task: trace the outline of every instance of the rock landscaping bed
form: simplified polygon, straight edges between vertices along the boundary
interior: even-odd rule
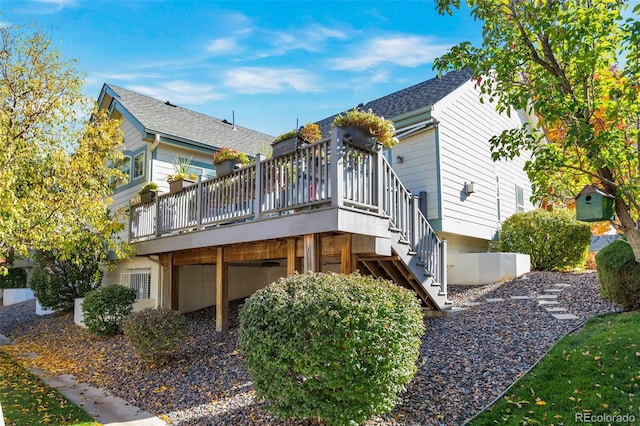
[[[457,306],[469,306],[467,310],[451,317],[427,318],[418,373],[401,397],[401,403],[386,417],[370,421],[366,425],[457,425],[472,417],[496,398],[543,356],[558,339],[590,317],[620,309],[599,297],[599,285],[595,272],[576,274],[533,272],[515,281],[478,287],[450,286],[450,297]],[[189,337],[186,344],[169,365],[151,369],[136,359],[124,336],[100,339],[74,324],[72,312],[39,317],[35,313],[35,301],[0,308],[0,333],[8,337],[14,344],[1,347],[26,365],[40,368],[55,374],[74,374],[77,380],[102,388],[172,423],[182,425],[305,425],[319,424],[312,421],[278,421],[262,410],[262,404],[254,400],[252,387],[244,369],[237,343],[239,302],[232,302],[230,309],[230,328],[224,333],[215,332],[215,309],[211,308],[188,314]],[[539,296],[558,283],[569,284],[556,293],[558,305],[577,318],[563,320],[555,318],[539,301]]]

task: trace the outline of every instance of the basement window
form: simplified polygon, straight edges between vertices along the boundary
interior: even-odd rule
[[[125,270],[126,272],[121,273],[121,284],[136,291],[136,299],[150,299],[151,297],[150,291],[151,287],[151,268],[133,268]]]

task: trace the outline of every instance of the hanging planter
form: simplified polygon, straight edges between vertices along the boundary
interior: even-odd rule
[[[225,160],[215,165],[216,173],[217,176],[223,176],[231,173],[236,170],[240,169],[245,165],[241,161],[232,159],[228,159],[230,160]]]
[[[318,125],[314,123],[307,123],[298,130],[292,130],[283,134],[276,138],[272,144],[272,157],[277,157],[292,153],[304,146],[315,142],[321,139],[321,133]]]
[[[249,159],[247,155],[230,147],[222,147],[213,154],[213,163],[216,169],[216,174],[218,177],[226,175],[249,164]]]
[[[342,128],[342,138],[347,142],[358,146],[370,151],[377,151],[383,147],[390,148],[397,144],[398,140],[395,136],[395,128],[393,122],[375,114],[371,110],[363,111],[357,109],[353,109],[343,114],[336,116],[332,123],[332,126]]]
[[[139,192],[140,198],[142,203],[148,203],[154,201],[157,195],[159,187],[155,182],[149,182],[141,188]]]
[[[351,126],[342,127],[342,139],[349,143],[371,152],[379,151],[382,147],[382,145],[375,136],[371,135],[368,129],[363,127],[351,125]]]
[[[185,178],[179,178],[175,179],[175,177],[173,180],[169,181],[170,193],[180,192],[181,191],[188,186],[194,184],[196,180],[197,179]]]

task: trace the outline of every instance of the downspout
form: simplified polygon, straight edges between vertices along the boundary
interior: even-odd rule
[[[153,181],[153,159],[152,157],[154,152],[158,146],[160,142],[160,135],[156,132],[153,143],[147,145],[147,156],[146,154],[147,162],[148,180],[149,182]]]

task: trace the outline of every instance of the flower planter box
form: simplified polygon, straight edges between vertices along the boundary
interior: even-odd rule
[[[74,323],[79,326],[86,328],[86,327],[84,323],[84,314],[82,308],[82,306],[84,298],[76,298],[74,301]]]
[[[375,136],[372,136],[368,129],[358,126],[346,126],[342,128],[342,139],[347,142],[370,152],[374,152],[379,151],[382,147]]]
[[[272,147],[272,157],[277,157],[289,154],[294,152],[301,147],[301,140],[296,136],[291,138],[286,139],[273,144]]]
[[[223,176],[232,173],[232,172],[241,168],[244,166],[242,162],[238,160],[232,159],[228,159],[230,160],[225,160],[215,165],[216,173],[217,177]]]
[[[140,194],[141,202],[144,203],[149,203],[154,201],[156,197],[157,193],[158,192],[152,191],[148,192],[147,192]]]
[[[195,183],[196,182],[188,179],[179,179],[173,181],[169,183],[170,189],[170,193],[173,193],[181,191],[186,187]]]
[[[36,298],[36,304],[35,313],[40,316],[52,314],[56,312],[55,310],[51,309],[43,308],[40,304],[40,303]]]

